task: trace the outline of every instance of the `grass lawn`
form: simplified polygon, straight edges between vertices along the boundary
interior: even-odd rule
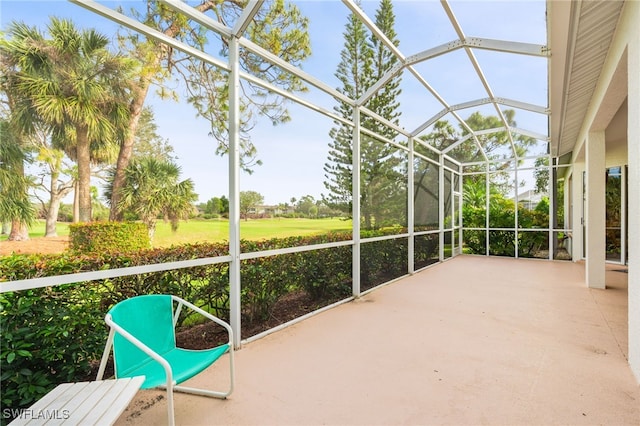
[[[45,220],[37,220],[34,224],[29,230],[29,238],[36,238],[43,237],[45,233]],[[69,232],[68,223],[58,223],[56,227],[57,232],[58,236],[68,236]],[[4,241],[8,239],[8,235],[0,235],[0,241]]]
[[[273,218],[271,219],[242,220],[240,224],[240,238],[250,240],[255,240],[319,234],[330,231],[351,230],[351,221],[334,218],[325,219],[283,218]],[[181,222],[177,233],[171,233],[170,224],[158,223],[154,240],[154,246],[159,247],[168,246],[176,244],[191,243],[201,241],[212,242],[228,240],[228,220],[222,219],[218,220],[190,220],[186,222]]]
[[[337,218],[322,219],[284,218],[274,218],[272,219],[242,220],[240,224],[240,235],[242,239],[256,240],[283,237],[311,235],[333,231],[351,229],[351,220],[344,220]],[[158,220],[153,246],[158,247],[165,247],[187,243],[204,242],[216,242],[228,239],[228,220],[223,219],[201,220],[180,221],[179,229],[174,234],[171,230],[170,224]],[[45,221],[38,220],[30,230],[29,234],[32,239],[44,236],[45,228]],[[67,236],[69,232],[68,223],[57,223],[57,232],[59,236]],[[0,241],[6,240],[7,236],[2,234]]]

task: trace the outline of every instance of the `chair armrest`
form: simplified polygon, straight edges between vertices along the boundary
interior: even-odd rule
[[[233,331],[230,325],[224,321],[217,317],[209,313],[187,301],[176,296],[171,295],[172,299],[180,304],[181,304],[200,314],[226,329],[229,337],[229,343],[230,347],[233,347]]]

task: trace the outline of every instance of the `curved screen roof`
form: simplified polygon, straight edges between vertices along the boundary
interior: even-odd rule
[[[393,2],[398,48],[374,24],[378,1],[293,1],[310,20],[312,55],[303,65],[303,70],[286,63],[243,37],[249,23],[266,5],[263,1],[250,2],[241,14],[223,23],[194,9],[192,5],[199,3],[164,0],[166,4],[222,37],[238,37],[243,48],[265,57],[277,66],[302,78],[311,86],[339,101],[362,107],[365,114],[367,101],[393,77],[401,75],[400,113],[399,126],[385,123],[404,137],[419,137],[430,133],[438,120],[447,120],[457,131],[457,139],[446,146],[435,147],[461,163],[484,161],[493,158],[525,158],[549,153],[547,76],[549,51],[546,45],[546,5],[545,1],[525,2],[449,2]],[[341,85],[334,75],[344,43],[345,24],[351,13],[363,22],[370,34],[388,47],[398,59],[398,64],[357,99],[348,99],[335,89]],[[226,60],[219,56],[220,46],[212,46],[211,51],[201,52],[186,46],[115,11],[112,2],[100,3],[88,0],[71,1],[128,27],[188,52],[224,69],[230,69]],[[473,113],[496,117],[493,127],[477,129],[466,123]],[[492,134],[502,134],[503,146],[486,143]],[[309,99],[309,105],[318,109],[317,100]],[[300,101],[296,94],[279,94]],[[331,105],[319,105],[325,111],[332,111]],[[527,150],[521,147],[523,138],[527,140]],[[470,144],[473,149],[463,149]],[[276,88],[265,86],[269,91]]]

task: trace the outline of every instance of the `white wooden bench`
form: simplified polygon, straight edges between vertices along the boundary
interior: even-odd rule
[[[54,389],[29,408],[22,412],[10,425],[54,425],[58,424],[71,425],[112,425],[127,407],[144,381],[144,375],[139,377],[97,381],[60,384]]]

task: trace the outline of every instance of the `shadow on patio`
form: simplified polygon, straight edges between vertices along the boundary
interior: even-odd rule
[[[176,393],[176,424],[300,425],[335,424],[636,424],[640,423],[640,389],[627,364],[627,303],[626,276],[620,266],[607,268],[608,291],[586,289],[582,263],[461,256],[379,289],[351,303],[347,303],[244,346],[237,354],[236,391],[225,401]],[[117,424],[162,424],[166,422],[166,402],[161,391],[141,391]],[[191,382],[226,380],[223,362]]]

